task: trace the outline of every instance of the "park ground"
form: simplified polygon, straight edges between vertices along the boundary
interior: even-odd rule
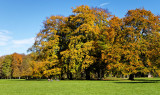
[[[22,79],[18,80],[12,79],[1,79],[0,82],[0,95],[160,95],[160,78],[137,78],[133,81],[132,81],[125,79],[109,79],[111,78],[104,80],[62,80],[58,81],[54,80],[49,82],[47,79],[43,80],[26,80]]]

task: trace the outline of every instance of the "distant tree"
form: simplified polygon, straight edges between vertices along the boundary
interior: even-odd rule
[[[12,57],[12,65],[13,73],[13,77],[19,77],[19,79],[22,75],[22,59],[24,55],[16,53],[15,53],[11,55]]]
[[[5,56],[1,56],[0,59],[0,78],[4,77],[2,75],[2,68],[4,57]]]
[[[28,76],[32,76],[33,71],[32,68],[32,62],[31,64],[32,60],[30,55],[24,55],[22,59],[21,69],[22,73],[21,71],[21,76],[25,76],[28,80]]]
[[[6,55],[3,61],[2,66],[2,73],[4,76],[4,77],[8,79],[9,78],[11,78],[11,74],[12,70],[11,66],[12,62],[12,56],[10,55]]]

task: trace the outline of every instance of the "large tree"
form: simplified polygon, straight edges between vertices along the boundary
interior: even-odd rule
[[[121,69],[123,69],[122,62],[119,60],[121,60],[122,52],[123,52],[122,47],[125,43],[124,40],[124,32],[123,28],[124,26],[122,21],[123,20],[117,17],[113,16],[109,21],[109,23],[108,27],[104,28],[104,29],[101,35],[103,37],[102,39],[101,46],[102,48],[101,53],[102,51],[101,57],[102,61],[105,65],[106,66],[105,70],[108,72],[112,74],[112,73],[117,74],[122,74]]]
[[[51,76],[60,74],[61,71],[59,61],[60,63],[59,57],[60,57],[59,53],[60,51],[63,47],[63,43],[59,43],[64,39],[62,36],[59,36],[64,34],[60,31],[64,28],[61,26],[63,26],[65,18],[62,16],[50,16],[52,17],[48,18],[47,19],[44,23],[44,27],[41,31],[41,32],[37,34],[36,40],[33,46],[30,50],[35,52],[34,55],[36,55],[35,63],[40,64],[38,65],[43,67],[38,67],[36,67],[40,69],[41,68],[41,74],[46,77],[53,77]]]
[[[61,52],[62,57],[62,61],[66,64],[67,67],[66,67],[71,74],[76,74],[76,75],[84,73],[86,73],[86,79],[90,79],[90,75],[91,71],[95,69],[99,76],[100,63],[101,51],[99,47],[99,41],[100,37],[99,37],[101,32],[103,28],[104,27],[108,25],[108,19],[110,15],[107,10],[106,10],[99,8],[91,8],[88,6],[82,6],[84,5],[77,7],[74,10],[73,8],[73,13],[76,15],[71,15],[68,19],[67,25],[68,23],[71,33],[70,31],[70,36],[68,45],[68,49],[65,49],[67,50]]]
[[[134,10],[129,10],[125,18],[123,18],[124,23],[125,27],[124,31],[125,35],[124,41],[125,39],[125,45],[122,47],[124,51],[122,55],[123,58],[120,60],[124,63],[123,64],[122,66],[126,67],[123,69],[123,72],[127,73],[131,76],[130,77],[129,79],[133,80],[133,74],[136,74],[137,72],[148,73],[153,69],[154,62],[149,59],[148,51],[152,51],[153,48],[157,48],[156,47],[150,48],[150,45],[156,42],[150,37],[156,37],[157,33],[156,34],[158,27],[159,29],[159,17],[154,15],[151,11],[148,11],[144,9],[136,9]]]

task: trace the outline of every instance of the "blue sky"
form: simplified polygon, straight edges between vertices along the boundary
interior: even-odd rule
[[[32,46],[34,42],[34,38],[35,38],[37,33],[41,30],[43,25],[42,22],[48,17],[52,15],[57,15],[68,16],[72,14],[72,9],[70,8],[82,5],[88,5],[91,7],[99,7],[108,9],[112,14],[117,16],[121,18],[125,15],[128,10],[133,9],[140,8],[144,8],[151,11],[156,15],[160,14],[160,10],[159,3],[160,5],[160,0],[0,0],[0,56],[14,53],[15,52],[20,53],[24,53],[26,54],[27,49]]]

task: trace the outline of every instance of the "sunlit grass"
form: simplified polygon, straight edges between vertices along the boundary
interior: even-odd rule
[[[4,80],[5,79],[0,80],[0,95],[160,95],[160,78],[138,78],[134,80],[136,81],[130,81],[125,79],[121,79],[113,80],[109,79],[105,81],[93,80],[89,81],[85,80],[71,80],[55,81],[49,82],[46,80]]]

